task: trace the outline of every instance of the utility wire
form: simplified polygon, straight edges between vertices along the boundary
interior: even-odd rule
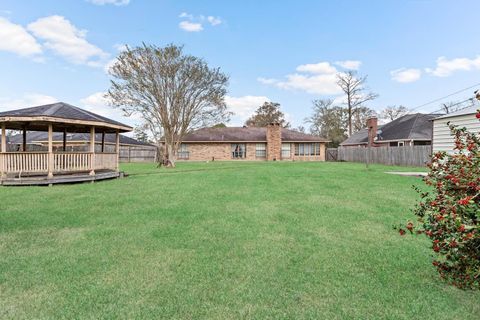
[[[457,91],[447,95],[440,98],[435,99],[426,103],[420,105],[412,109],[409,110],[413,111],[416,110],[420,108],[445,99],[446,98],[453,96],[457,94],[471,89],[475,87],[480,86],[480,83],[478,83],[473,85]],[[468,100],[463,101],[464,102]]]

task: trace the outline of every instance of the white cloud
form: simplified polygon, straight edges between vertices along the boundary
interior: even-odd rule
[[[393,80],[402,83],[407,83],[414,82],[420,79],[421,75],[421,70],[417,69],[409,68],[411,69],[402,68],[401,69],[397,69],[390,72],[391,78]]]
[[[207,20],[212,26],[216,26],[222,23],[222,21],[219,17],[209,16],[208,15]]]
[[[272,78],[268,78],[258,77],[257,80],[258,81],[263,84],[273,84],[278,83],[279,80]]]
[[[210,16],[198,15],[198,16],[191,14],[187,12],[181,12],[178,17],[184,20],[179,23],[179,27],[183,30],[190,32],[198,32],[204,30],[203,25],[208,23],[213,27],[217,26],[223,23],[223,21],[220,17]]]
[[[344,61],[336,61],[335,64],[345,69],[350,70],[358,70],[363,62],[356,60],[346,60]]]
[[[108,104],[108,100],[105,96],[106,92],[96,92],[80,100],[81,104],[88,110],[106,117],[111,117],[118,116],[119,114],[117,109],[115,109]]]
[[[438,77],[446,77],[452,74],[457,71],[461,71],[480,70],[480,55],[473,59],[465,58],[455,58],[450,60],[443,56],[436,59],[436,66],[434,69],[428,68],[425,69],[426,72]]]
[[[109,74],[110,69],[112,68],[117,61],[117,58],[114,58],[106,62],[103,68],[105,73],[108,74]]]
[[[331,95],[338,94],[342,92],[337,83],[337,76],[335,73],[331,74],[312,75],[304,75],[296,73],[294,74],[286,75],[287,81],[280,81],[275,84],[278,87],[282,89],[293,90],[298,90],[305,91],[310,94]]]
[[[337,72],[336,68],[332,66],[329,62],[318,62],[320,63],[312,64],[306,64],[298,66],[296,69],[299,72],[304,72],[320,74],[333,74]]]
[[[104,64],[103,68],[105,73],[108,74],[110,70],[116,62],[117,61],[117,57],[111,59]],[[122,51],[126,51],[127,47],[127,45],[125,44],[115,44],[114,47],[120,54]]]
[[[182,21],[179,23],[179,27],[185,31],[190,32],[198,32],[203,30],[203,27],[201,23],[197,23],[188,21]]]
[[[118,6],[124,6],[129,4],[130,2],[130,0],[86,0],[89,2],[96,5],[106,5],[110,4]]]
[[[329,62],[324,61],[312,64],[303,64],[296,67],[296,73],[287,74],[283,79],[267,78],[258,76],[257,81],[263,84],[275,86],[275,87],[286,90],[295,90],[304,91],[311,94],[324,95],[335,95],[343,93],[337,84],[337,76],[340,72]],[[361,65],[360,61],[349,60],[347,61],[338,61],[334,63],[337,65],[342,65],[342,67],[357,68]]]
[[[186,18],[192,20],[194,19],[194,16],[193,15],[186,12],[182,12],[179,16],[179,18]]]
[[[51,96],[37,93],[27,93],[22,96],[12,99],[4,98],[6,99],[0,99],[0,111],[4,111],[31,107],[59,102],[56,98]]]
[[[90,43],[86,39],[86,35],[87,31],[78,29],[69,21],[61,16],[56,15],[42,18],[41,18],[29,24],[27,28],[31,32],[37,37],[44,40],[44,46],[50,49],[57,54],[69,61],[76,64],[84,64],[92,66],[103,66],[108,54],[96,46]]]
[[[121,110],[113,107],[109,105],[109,101],[105,96],[107,92],[96,92],[82,99],[80,99],[81,107],[89,111],[103,116],[109,118],[116,120],[129,125],[134,126],[141,122],[139,117],[134,115],[126,117]]]
[[[235,114],[232,118],[232,124],[240,126],[253,114],[255,110],[265,102],[271,100],[265,96],[252,96],[248,95],[246,96],[236,97],[226,96],[225,101],[229,111],[233,112]]]
[[[22,56],[37,56],[43,52],[41,46],[31,34],[27,32],[23,26],[15,24],[4,18],[0,17],[0,51],[7,51],[15,53]]]

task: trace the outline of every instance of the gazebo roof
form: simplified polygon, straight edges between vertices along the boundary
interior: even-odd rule
[[[106,132],[125,132],[132,131],[131,127],[121,123],[80,108],[71,105],[63,102],[60,102],[51,104],[9,111],[0,112],[0,123],[5,123],[8,129],[20,130],[27,126],[29,130],[44,131],[47,124],[53,123],[55,130],[62,130],[66,129],[70,132],[89,132],[91,126],[94,126]]]

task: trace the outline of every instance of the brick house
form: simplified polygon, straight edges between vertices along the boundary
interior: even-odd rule
[[[267,160],[271,161],[280,160],[313,161],[325,161],[325,146],[328,140],[312,135],[284,128],[274,122],[266,127],[235,127],[213,128],[205,128],[194,131],[186,136],[178,151],[177,158],[181,160],[203,161],[212,160],[243,160],[256,161]]]

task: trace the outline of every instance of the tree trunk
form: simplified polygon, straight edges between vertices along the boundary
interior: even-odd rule
[[[352,107],[352,103],[351,99],[350,92],[347,93],[348,112],[348,129],[349,133],[348,136],[351,137],[352,135],[352,116],[353,112]]]
[[[175,162],[176,160],[175,154],[176,155],[173,145],[170,143],[166,143],[166,166],[168,167],[175,168],[176,166]]]

